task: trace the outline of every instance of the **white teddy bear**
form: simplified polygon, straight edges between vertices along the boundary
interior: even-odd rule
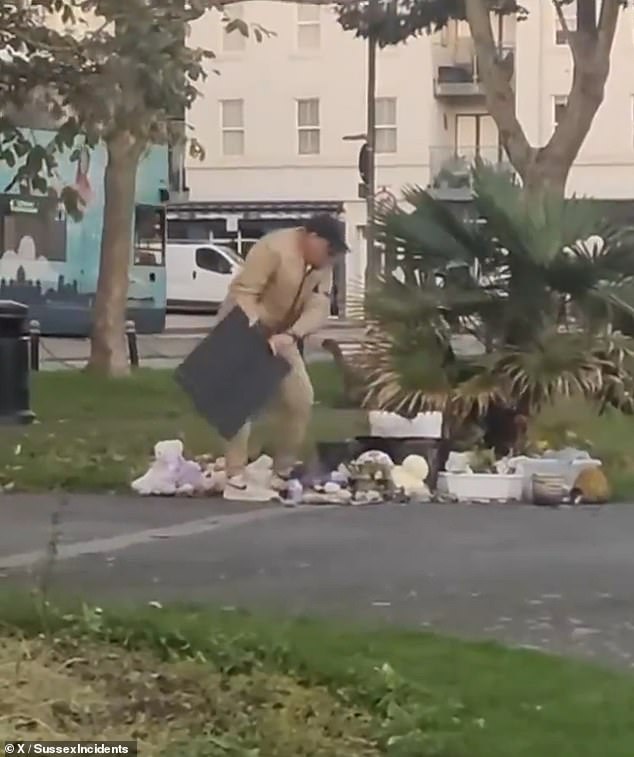
[[[157,443],[154,448],[155,461],[144,475],[132,482],[132,489],[139,494],[144,496],[157,495],[176,495],[180,494],[191,495],[196,492],[205,491],[211,486],[211,482],[203,474],[201,467],[196,463],[185,459],[183,455],[184,446],[181,440],[165,440]]]

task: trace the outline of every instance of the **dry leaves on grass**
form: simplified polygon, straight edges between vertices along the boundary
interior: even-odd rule
[[[341,702],[323,687],[305,687],[289,676],[256,671],[249,675],[224,676],[207,664],[191,662],[163,663],[149,653],[129,652],[118,647],[72,640],[54,642],[5,638],[0,641],[0,739],[68,739],[139,740],[142,754],[149,757],[166,754],[188,757],[271,757],[374,757],[380,754],[371,737],[372,723],[368,714]]]

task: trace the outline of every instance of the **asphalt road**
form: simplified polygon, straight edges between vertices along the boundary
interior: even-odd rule
[[[623,505],[598,509],[544,509],[516,506],[434,505],[288,509],[199,500],[160,500],[106,497],[76,497],[60,507],[52,498],[1,496],[0,501],[0,584],[32,585],[40,571],[56,512],[60,519],[59,555],[54,567],[53,585],[57,590],[86,597],[93,602],[190,600],[294,614],[339,617],[367,623],[388,623],[415,628],[431,628],[471,638],[484,638],[599,660],[623,668],[634,668],[634,508]]]

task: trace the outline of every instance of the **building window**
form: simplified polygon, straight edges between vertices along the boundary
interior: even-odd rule
[[[397,103],[396,98],[386,97],[376,99],[376,153],[395,153],[397,150]]]
[[[226,156],[238,156],[244,154],[245,135],[244,128],[244,104],[242,99],[221,100],[222,153]]]
[[[227,32],[227,24],[231,24],[233,20],[244,21],[244,7],[242,3],[237,3],[229,6],[226,13],[226,23],[223,32],[223,50],[227,52],[239,52],[244,51],[246,44],[246,38],[239,28],[234,28]]]
[[[554,96],[554,112],[553,116],[554,120],[554,126],[557,127],[563,118],[565,111],[567,107],[567,96]]]
[[[320,48],[321,40],[321,9],[319,5],[307,4],[300,4],[296,6],[297,10],[297,46],[300,51],[313,51]]]
[[[320,123],[319,100],[315,98],[309,99],[301,99],[297,101],[298,154],[302,155],[320,154]]]
[[[566,5],[562,5],[561,9],[566,22],[569,32],[575,32],[577,28],[577,5],[576,0]],[[556,29],[555,36],[557,45],[566,45],[567,43],[566,31],[561,25],[558,14],[556,17]]]

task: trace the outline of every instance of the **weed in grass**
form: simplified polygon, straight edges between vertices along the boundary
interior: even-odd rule
[[[452,703],[440,705],[429,693],[405,681],[388,663],[373,669],[371,678],[331,690],[331,681],[289,667],[289,650],[261,646],[255,637],[208,634],[206,652],[195,648],[180,631],[155,637],[154,644],[142,643],[133,631],[124,633],[101,609],[83,605],[79,613],[61,614],[51,606],[47,627],[56,627],[54,637],[27,642],[23,639],[6,641],[3,647],[19,661],[23,696],[36,696],[28,687],[29,674],[48,677],[54,697],[45,686],[37,713],[21,719],[11,708],[4,714],[5,738],[37,739],[56,734],[60,738],[88,738],[84,729],[90,726],[112,738],[112,725],[123,722],[125,731],[116,738],[141,740],[144,754],[162,754],[169,744],[169,754],[192,755],[236,754],[275,755],[279,757],[370,757],[382,754],[394,757],[427,757],[457,754],[452,747],[461,706]],[[79,710],[73,696],[62,692],[80,684],[88,689]],[[4,681],[7,686],[16,684],[10,677]],[[30,711],[24,701],[20,711]]]
[[[192,661],[162,662],[148,651],[140,652],[64,635],[51,644],[39,640],[9,639],[0,640],[0,740],[78,739],[139,740],[140,752],[146,755],[244,755],[291,757],[375,757],[381,753],[372,732],[374,723],[369,713],[337,699],[325,687],[306,687],[287,675],[253,671],[248,675],[229,676]],[[190,747],[193,738],[196,749]]]

